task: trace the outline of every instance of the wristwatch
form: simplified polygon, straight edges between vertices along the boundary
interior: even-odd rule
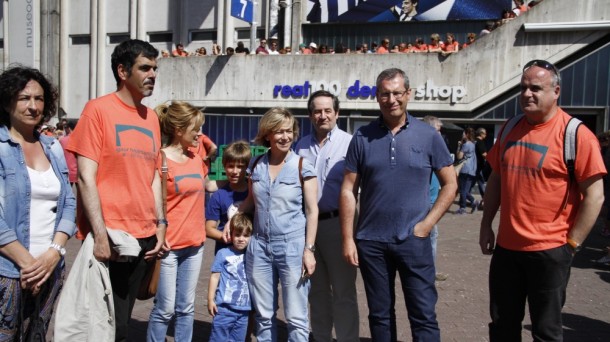
[[[314,244],[307,244],[306,246],[305,244],[305,249],[311,251],[313,253],[314,253],[316,249]]]
[[[579,252],[582,248],[582,245],[578,243],[572,239],[571,238],[567,238],[567,243],[570,245],[574,252],[575,253]]]
[[[50,246],[50,248],[54,249],[61,255],[59,256],[64,256],[66,253],[66,249],[62,246],[58,244],[54,243],[53,242]]]

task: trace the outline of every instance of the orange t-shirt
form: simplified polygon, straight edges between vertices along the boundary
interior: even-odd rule
[[[443,44],[442,46],[442,50],[447,52],[454,51],[458,51],[459,45],[460,44],[456,41],[455,41],[451,44]]]
[[[376,51],[377,54],[385,54],[389,53],[388,49],[383,46],[379,46]]]
[[[167,187],[167,214],[168,226],[166,238],[172,249],[178,249],[195,246],[201,246],[205,240],[206,236],[205,231],[205,172],[202,160],[198,155],[192,153],[192,157],[184,163],[180,163],[167,159],[168,170]],[[159,174],[162,176],[160,168],[159,164]]]
[[[90,159],[98,163],[96,184],[98,190],[102,213],[107,227],[126,231],[136,238],[150,237],[155,234],[157,217],[154,198],[151,185],[155,174],[161,142],[158,118],[154,111],[146,107],[137,108],[128,106],[119,99],[115,92],[90,101],[86,104],[78,124],[71,136],[67,149],[72,152]],[[91,229],[82,207],[80,195],[77,210],[78,239],[84,239]]]
[[[569,175],[563,157],[564,136],[565,126],[571,117],[559,108],[557,114],[547,122],[537,125],[532,125],[524,118],[512,129],[503,142],[497,141],[487,155],[487,160],[493,169],[501,178],[501,200],[500,223],[497,242],[503,248],[518,251],[541,251],[565,245],[568,233],[574,222],[582,198],[577,184],[594,176],[606,174],[598,141],[593,133],[582,124],[578,129],[576,146],[577,150],[575,164],[575,180],[569,190],[569,196],[566,208],[562,207],[569,182]]]

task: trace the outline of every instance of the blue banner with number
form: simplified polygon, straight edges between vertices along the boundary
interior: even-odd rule
[[[500,19],[503,11],[512,9],[512,0],[389,0],[308,0],[307,21],[320,23],[333,22],[371,22],[394,21],[412,21],[482,19]]]
[[[249,23],[253,23],[253,0],[231,0],[231,16],[245,21]]]

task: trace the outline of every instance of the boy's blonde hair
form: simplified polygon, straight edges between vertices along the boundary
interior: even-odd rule
[[[246,166],[249,164],[251,157],[251,152],[249,144],[244,140],[238,140],[227,145],[223,151],[222,163],[224,167],[230,162],[243,162]]]
[[[253,230],[253,226],[251,216],[245,213],[237,213],[231,218],[230,223],[231,234],[242,235],[251,235]]]

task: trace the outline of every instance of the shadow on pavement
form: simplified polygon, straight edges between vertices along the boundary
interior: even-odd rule
[[[563,313],[562,317],[564,328],[564,341],[568,342],[573,341],[575,342],[580,341],[608,341],[608,333],[610,330],[610,323],[600,320],[569,313]]]

